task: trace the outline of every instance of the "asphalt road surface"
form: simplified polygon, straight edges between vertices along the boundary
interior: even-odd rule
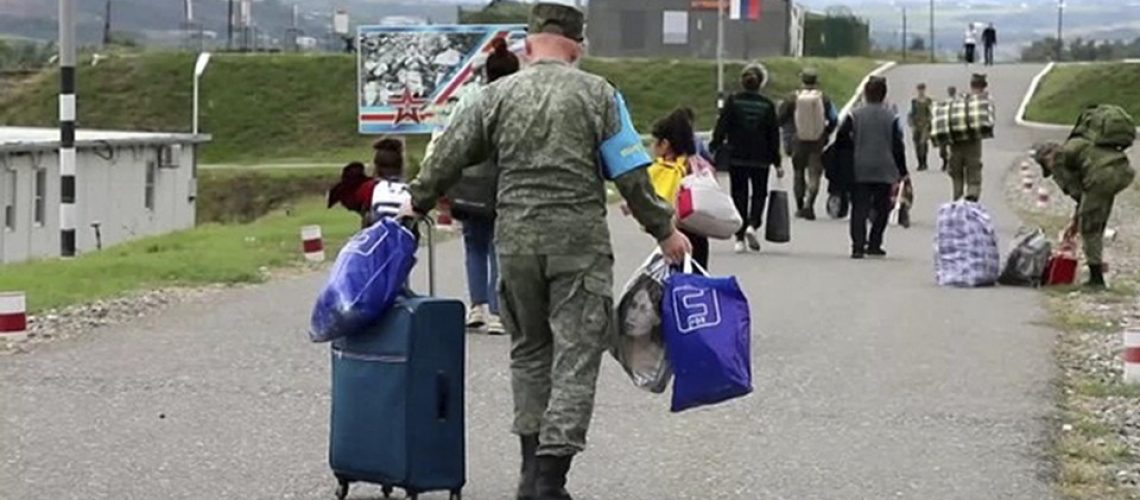
[[[914,228],[888,230],[886,260],[851,261],[845,222],[795,222],[792,244],[766,247],[761,255],[733,255],[727,242],[713,245],[712,272],[736,275],[752,302],[755,394],[716,407],[671,415],[667,396],[656,396],[634,389],[614,361],[605,359],[590,449],[577,460],[570,483],[576,498],[606,500],[697,499],[1041,499],[1051,497],[1045,453],[1051,402],[1053,332],[1044,327],[1039,293],[1022,289],[942,289],[933,284],[932,251],[934,211],[950,196],[950,184],[936,171],[916,174],[917,201]],[[0,497],[14,499],[245,499],[332,498],[334,483],[326,464],[329,396],[328,346],[310,344],[303,333],[321,275],[309,275],[254,288],[225,291],[204,303],[181,306],[150,318],[38,348],[29,354],[0,359]],[[469,335],[467,392],[469,482],[464,497],[477,500],[510,499],[517,469],[517,441],[509,433],[510,403],[507,338]],[[1018,223],[1001,199],[1000,176],[1039,134],[1015,129],[1012,116],[1038,66],[999,66],[988,71],[1000,116],[998,138],[986,143],[986,185],[983,200],[994,212],[1005,245]],[[888,73],[892,99],[904,109],[915,84],[924,80],[937,97],[950,83],[966,89],[970,71],[962,66],[902,66]],[[619,287],[652,244],[628,221],[614,216]],[[454,241],[440,245],[440,279],[444,295],[465,297],[460,244]],[[379,488],[355,487],[352,498],[379,498]]]

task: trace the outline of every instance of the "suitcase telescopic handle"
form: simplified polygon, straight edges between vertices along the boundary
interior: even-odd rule
[[[436,406],[437,414],[437,419],[441,421],[446,421],[449,417],[449,404],[450,394],[447,374],[440,370],[436,375],[436,392],[437,402]]]
[[[434,242],[434,221],[429,217],[403,217],[398,221],[407,228],[414,234],[417,241],[421,238],[420,226],[426,226],[426,242],[428,257],[428,296],[436,296],[436,261]]]

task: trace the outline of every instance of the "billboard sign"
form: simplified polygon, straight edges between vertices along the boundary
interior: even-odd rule
[[[492,40],[505,37],[511,46],[525,37],[525,27],[521,25],[434,25],[430,26],[362,26],[358,28],[358,90],[357,94],[358,116],[358,129],[361,134],[429,134],[442,124],[448,108],[476,81],[475,60],[477,55],[490,52]]]

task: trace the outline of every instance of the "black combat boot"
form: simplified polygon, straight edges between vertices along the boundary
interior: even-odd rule
[[[520,478],[516,496],[516,500],[537,500],[537,478],[538,474],[536,453],[539,445],[539,438],[537,434],[532,435],[520,435],[521,455],[521,465]]]
[[[537,461],[538,470],[537,483],[537,500],[573,500],[565,487],[567,480],[567,475],[571,466],[572,456],[538,456]]]
[[[1089,272],[1089,281],[1085,283],[1085,287],[1098,290],[1106,288],[1103,272],[1103,265],[1097,264],[1088,264]]]

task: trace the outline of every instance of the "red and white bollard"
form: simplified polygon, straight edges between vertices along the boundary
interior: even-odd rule
[[[1038,188],[1037,193],[1036,199],[1037,208],[1042,209],[1048,208],[1050,201],[1050,195],[1048,189],[1042,186]]]
[[[24,292],[0,292],[0,340],[13,341],[21,341],[27,338],[26,298]]]
[[[325,259],[325,251],[324,251],[321,227],[317,225],[310,225],[301,228],[302,249],[306,260],[313,262],[323,262]]]
[[[450,201],[446,198],[441,198],[437,206],[437,213],[436,227],[441,230],[446,231],[453,229],[453,218],[452,218]]]
[[[1025,175],[1022,176],[1021,183],[1024,192],[1028,194],[1033,192],[1034,181],[1032,177]]]
[[[1140,383],[1140,329],[1126,329],[1123,334],[1124,349],[1122,355],[1124,364],[1123,379],[1125,383],[1133,384]]]

